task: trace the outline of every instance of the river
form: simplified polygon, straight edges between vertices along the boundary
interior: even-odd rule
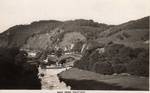
[[[41,89],[44,90],[70,90],[71,89],[70,86],[65,86],[67,85],[63,82],[60,82],[58,77],[57,74],[59,74],[61,72],[66,70],[66,68],[55,68],[41,69],[39,66],[38,71],[39,69],[39,78],[41,78]],[[43,73],[44,75],[42,78],[40,75],[41,74]]]

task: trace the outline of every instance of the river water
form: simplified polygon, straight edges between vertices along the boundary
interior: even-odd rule
[[[57,74],[59,74],[61,72],[66,70],[66,68],[56,68],[42,69],[39,67],[38,69],[39,71],[39,78],[41,78],[41,89],[44,90],[70,90],[71,89],[70,86],[65,86],[67,85],[63,82],[60,82],[58,77]],[[41,74],[43,73],[44,75],[42,78],[40,75]]]

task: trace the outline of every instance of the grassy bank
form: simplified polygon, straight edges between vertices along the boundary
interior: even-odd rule
[[[105,75],[99,74],[92,72],[79,69],[75,68],[72,68],[68,70],[60,73],[58,76],[59,76],[60,81],[64,81],[67,85],[71,86],[71,89],[74,90],[148,90],[149,88],[149,78],[147,77],[142,77],[130,75]]]

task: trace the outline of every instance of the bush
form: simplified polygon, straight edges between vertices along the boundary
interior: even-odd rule
[[[125,46],[123,45],[116,44],[112,44],[105,47],[106,52],[105,52],[108,58],[109,57],[110,57],[118,55],[120,51],[119,50]]]
[[[149,66],[148,62],[145,62],[142,60],[135,59],[133,60],[127,65],[128,67],[127,66],[127,71],[129,74],[143,76],[149,76]]]
[[[113,72],[112,65],[108,62],[97,62],[93,65],[93,69],[92,70],[98,73],[103,74],[113,74]]]
[[[132,51],[129,55],[132,59],[136,59],[137,58],[139,53],[145,52],[146,50],[142,48],[135,48],[137,49],[132,49]]]
[[[99,60],[99,53],[97,51],[93,51],[90,55],[89,53],[89,56],[87,60],[88,67],[86,68],[89,70],[91,70],[94,63],[98,62]]]
[[[15,64],[21,66],[25,63],[26,63],[27,59],[27,53],[24,51],[20,51],[20,53],[18,53],[15,57]]]
[[[125,73],[126,71],[126,66],[123,64],[116,64],[112,66],[113,68],[114,73],[120,74],[121,73]]]
[[[121,40],[124,40],[123,36],[119,35],[117,35],[117,38]]]
[[[127,32],[123,32],[122,35],[127,38],[131,37],[130,36]]]
[[[132,57],[132,61],[131,59],[130,61],[127,65],[127,72],[133,75],[148,76],[149,76],[149,54],[148,50],[141,48],[136,48],[138,49],[134,49],[132,53],[129,55]]]
[[[79,60],[74,63],[74,67],[76,67],[80,69],[88,70],[88,64],[87,63],[89,62],[85,61]]]

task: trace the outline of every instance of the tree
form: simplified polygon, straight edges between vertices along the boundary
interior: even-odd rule
[[[112,65],[108,62],[96,62],[93,66],[93,71],[94,71],[101,74],[112,74],[113,72]]]
[[[24,64],[27,60],[27,56],[28,54],[24,51],[20,51],[20,53],[16,55],[15,59],[15,63],[16,65],[20,65],[20,66]]]
[[[56,50],[56,53],[55,53],[57,57],[58,57],[62,56],[63,52],[63,49],[59,48],[60,49]]]
[[[126,68],[124,64],[116,64],[112,66],[113,68],[114,73],[120,74],[121,73],[125,73],[126,72]]]

